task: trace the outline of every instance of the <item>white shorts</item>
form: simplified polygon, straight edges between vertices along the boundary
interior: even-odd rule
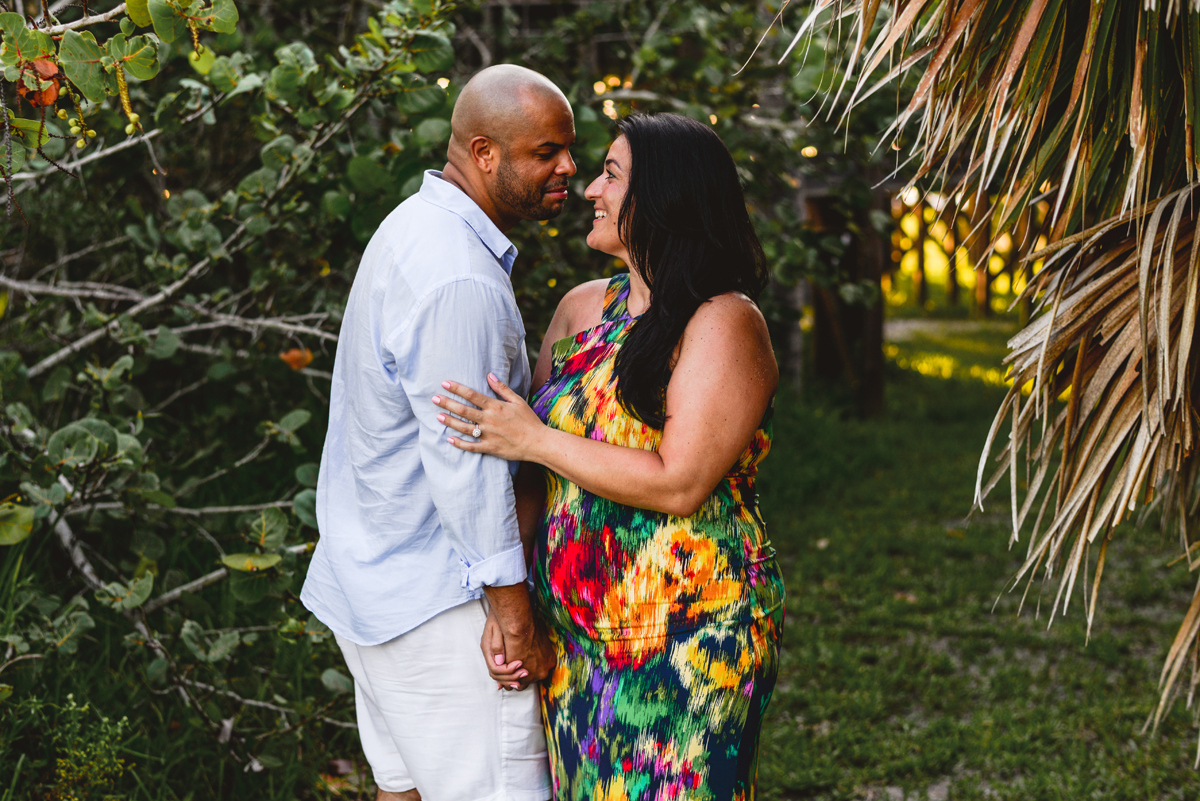
[[[483,599],[448,609],[408,633],[380,645],[360,646],[337,636],[355,687],[356,714],[362,746],[378,788],[395,793],[417,788],[424,801],[547,801],[551,796],[547,750],[537,687],[532,685],[522,691],[501,691],[490,677],[479,644],[486,619]]]

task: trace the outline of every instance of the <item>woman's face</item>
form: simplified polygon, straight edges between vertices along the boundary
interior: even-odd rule
[[[623,260],[626,264],[630,263],[629,254],[618,233],[618,216],[628,188],[628,177],[631,164],[631,153],[627,139],[622,135],[613,142],[607,154],[603,173],[592,182],[585,192],[585,197],[594,202],[594,218],[592,230],[587,237],[587,243],[590,247]]]

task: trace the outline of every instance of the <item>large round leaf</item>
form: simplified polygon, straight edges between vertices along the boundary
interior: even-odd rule
[[[445,90],[435,83],[426,83],[424,79],[411,75],[404,75],[399,80],[396,98],[396,106],[402,112],[408,114],[421,114],[430,112],[437,109],[445,102],[446,96]]]
[[[56,464],[68,467],[76,467],[91,462],[97,455],[101,446],[100,440],[89,430],[83,426],[73,423],[54,433],[47,442],[47,457]]]
[[[315,510],[316,492],[311,489],[306,489],[295,496],[293,504],[293,510],[297,517],[305,524],[314,528],[318,528]]]
[[[414,130],[414,134],[418,143],[426,147],[436,147],[444,144],[449,140],[451,132],[451,125],[449,121],[441,118],[432,118],[422,121]]]
[[[121,33],[113,36],[106,45],[109,55],[115,60],[122,64],[129,75],[140,80],[149,80],[157,75],[160,67],[156,43],[148,36],[138,36],[128,39]]]
[[[126,12],[131,20],[139,27],[148,27],[152,25],[152,19],[149,11],[148,0],[127,0],[126,7]]]
[[[34,511],[32,507],[19,505],[11,503],[0,504],[0,545],[12,545],[20,542],[27,538],[31,532],[34,518]]]
[[[223,557],[222,562],[225,566],[233,570],[244,572],[254,572],[272,567],[281,562],[282,556],[276,553],[260,554],[246,554],[231,554]]]
[[[101,447],[97,450],[97,457],[102,459],[115,454],[120,450],[118,433],[112,426],[101,420],[94,418],[83,418],[74,423],[85,429],[98,439]]]
[[[11,156],[11,174],[15,174],[22,169],[26,160],[26,149],[21,143],[19,138],[12,139]],[[0,144],[0,178],[10,174],[9,169],[9,155]]]
[[[253,521],[248,538],[252,543],[266,550],[273,550],[283,544],[288,531],[288,523],[286,515],[278,508],[272,507],[263,510]]]
[[[186,20],[174,6],[166,0],[148,0],[148,10],[155,32],[163,42],[172,42],[186,34],[188,30]]]
[[[105,98],[105,83],[103,71],[100,61],[103,52],[90,31],[79,32],[71,30],[64,33],[59,50],[59,57],[67,77],[90,101],[98,102]]]
[[[454,64],[454,52],[449,38],[439,33],[422,31],[416,33],[413,37],[410,49],[413,55],[412,62],[416,69],[421,72],[434,72],[448,70]]]

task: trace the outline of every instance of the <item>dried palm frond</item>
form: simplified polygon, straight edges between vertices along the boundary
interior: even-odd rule
[[[1031,323],[1010,342],[1010,376],[1014,382],[989,433],[976,488],[976,505],[1007,475],[1012,493],[1012,538],[1015,543],[1033,515],[1028,555],[1017,577],[1031,582],[1037,572],[1059,583],[1051,617],[1069,603],[1078,583],[1086,601],[1089,633],[1109,541],[1118,525],[1139,510],[1159,509],[1164,526],[1177,526],[1188,563],[1196,569],[1200,468],[1198,394],[1200,348],[1193,347],[1200,290],[1200,195],[1195,128],[1200,91],[1195,72],[1200,53],[1200,0],[895,0],[817,0],[796,41],[823,15],[854,18],[851,61],[862,64],[856,78],[848,78],[846,112],[908,70],[921,70],[921,80],[888,134],[913,153],[914,181],[951,195],[996,197],[991,222],[997,231],[1009,230],[1034,201],[1048,200],[1047,247],[1027,258],[1024,266],[1042,263],[1023,294],[1038,303]],[[1200,584],[1163,668],[1160,703],[1152,718],[1156,726],[1171,704],[1184,663],[1193,663],[1193,689],[1200,680]],[[996,470],[985,483],[988,457],[999,439],[1004,444]],[[1089,548],[1095,543],[1099,551],[1088,593]],[[1023,470],[1027,483],[1022,497],[1018,476]]]

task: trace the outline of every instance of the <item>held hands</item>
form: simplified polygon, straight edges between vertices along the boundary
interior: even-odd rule
[[[453,381],[446,381],[442,385],[447,391],[465,399],[474,406],[465,405],[444,396],[434,396],[432,401],[446,412],[438,415],[439,422],[462,434],[474,437],[475,442],[451,436],[448,441],[457,448],[467,451],[492,455],[512,461],[535,461],[532,455],[545,426],[521,396],[514,392],[490,372],[488,378],[489,386],[501,397],[494,399]]]
[[[556,656],[552,645],[541,626],[536,627],[529,637],[510,637],[511,642],[506,643],[502,627],[493,610],[488,614],[480,644],[491,678],[497,682],[500,689],[522,690],[532,683],[547,678],[556,665]],[[504,662],[508,655],[516,656],[520,655],[525,658],[514,658],[512,662]]]

